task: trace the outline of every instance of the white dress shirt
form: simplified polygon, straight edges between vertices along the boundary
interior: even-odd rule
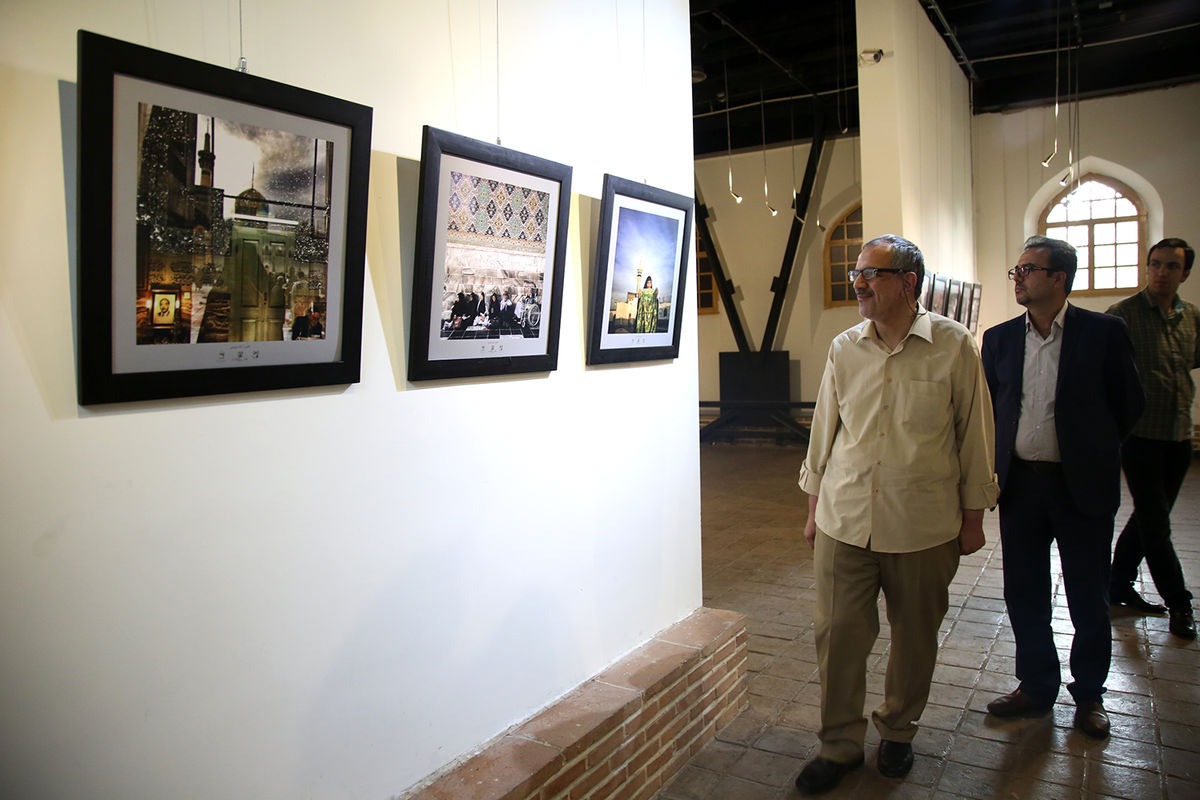
[[[1025,461],[1061,462],[1055,423],[1055,399],[1066,309],[1068,304],[1064,303],[1052,323],[1049,334],[1044,340],[1034,326],[1027,313],[1021,403],[1013,454]]]

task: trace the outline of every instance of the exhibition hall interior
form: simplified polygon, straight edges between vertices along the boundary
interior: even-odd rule
[[[431,800],[774,800],[803,796],[796,776],[821,753],[814,552],[803,539],[810,501],[798,485],[832,341],[862,321],[854,271],[865,242],[887,232],[912,240],[925,256],[921,306],[954,321],[964,343],[1025,312],[1009,276],[1031,234],[1068,240],[1080,255],[1070,304],[1099,313],[1148,285],[1147,248],[1166,237],[1200,240],[1200,73],[1194,58],[1200,10],[1189,0],[769,0],[398,0],[200,0],[186,5],[162,0],[0,0],[0,400],[0,632],[0,796],[27,798],[384,798]],[[1169,615],[1112,605],[1107,737],[1083,733],[1067,688],[1031,718],[998,718],[987,704],[1016,687],[1017,648],[1005,600],[999,513],[983,512],[984,546],[960,559],[937,636],[937,659],[906,775],[881,773],[878,732],[867,724],[865,760],[820,797],[1121,799],[1200,798],[1200,645],[1173,632]],[[1174,547],[1189,587],[1200,585],[1200,474],[1192,462],[1170,517]],[[866,664],[865,718],[881,703],[894,631],[884,600]],[[1066,675],[1074,628],[1057,550],[1050,562],[1052,639]],[[1132,585],[1149,603],[1167,602],[1144,563]],[[1123,481],[1115,532],[1131,518],[1132,499]],[[1200,282],[1184,281],[1178,298],[1200,305]]]

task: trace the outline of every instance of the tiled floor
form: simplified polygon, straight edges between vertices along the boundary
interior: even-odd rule
[[[866,764],[823,798],[952,798],[1008,799],[1112,798],[1190,800],[1200,799],[1200,646],[1169,635],[1166,616],[1144,617],[1113,610],[1113,663],[1105,702],[1112,720],[1112,737],[1101,742],[1071,729],[1073,705],[1064,687],[1052,717],[1002,722],[986,715],[986,702],[1015,688],[1013,640],[1004,609],[997,517],[992,511],[984,518],[988,542],[982,551],[963,559],[952,587],[950,609],[941,627],[942,645],[930,700],[915,741],[916,763],[906,780],[882,778],[874,767],[876,732],[869,726]],[[802,448],[747,444],[702,445],[704,604],[739,611],[750,617],[750,708],[722,731],[659,795],[660,800],[751,800],[800,797],[792,782],[799,769],[817,750],[819,684],[811,619],[813,601],[811,552],[801,536],[807,505],[796,483]],[[1200,587],[1200,464],[1192,467],[1173,516],[1174,539],[1193,593]],[[867,712],[879,703],[888,650],[888,627],[881,612],[882,629],[868,666]],[[1054,615],[1060,651],[1068,647],[1072,628],[1059,582]],[[1118,531],[1129,512],[1127,497],[1117,518]],[[1144,566],[1145,595],[1157,599]]]

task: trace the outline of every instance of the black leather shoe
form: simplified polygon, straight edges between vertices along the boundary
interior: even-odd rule
[[[886,777],[895,778],[904,777],[912,769],[914,758],[911,743],[886,740],[882,740],[879,747],[877,758],[878,771]]]
[[[797,789],[806,794],[816,794],[828,791],[837,786],[846,774],[862,765],[863,761],[862,756],[853,762],[848,763],[836,762],[823,757],[818,757],[811,761],[802,769],[795,782]]]
[[[1170,612],[1169,629],[1172,634],[1181,638],[1192,640],[1197,639],[1197,630],[1193,610],[1189,607],[1176,610]]]
[[[1088,736],[1101,739],[1107,737],[1110,731],[1110,720],[1100,700],[1083,702],[1078,704],[1074,715],[1074,726]]]
[[[997,717],[1005,718],[1012,717],[1028,717],[1041,716],[1047,713],[1052,709],[1053,703],[1046,703],[1038,700],[1028,693],[1018,689],[1013,692],[998,698],[988,703],[987,708],[988,712]]]
[[[1110,587],[1110,605],[1123,606],[1135,611],[1148,614],[1157,614],[1166,613],[1168,609],[1163,605],[1152,603],[1146,600],[1129,584],[1125,584],[1118,587]]]

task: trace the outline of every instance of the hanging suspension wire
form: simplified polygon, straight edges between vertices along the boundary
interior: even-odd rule
[[[238,64],[236,68],[239,72],[246,73],[248,68],[247,61],[244,55],[244,49],[243,32],[244,26],[243,17],[242,0],[239,0],[238,5],[239,46],[239,57]]]

